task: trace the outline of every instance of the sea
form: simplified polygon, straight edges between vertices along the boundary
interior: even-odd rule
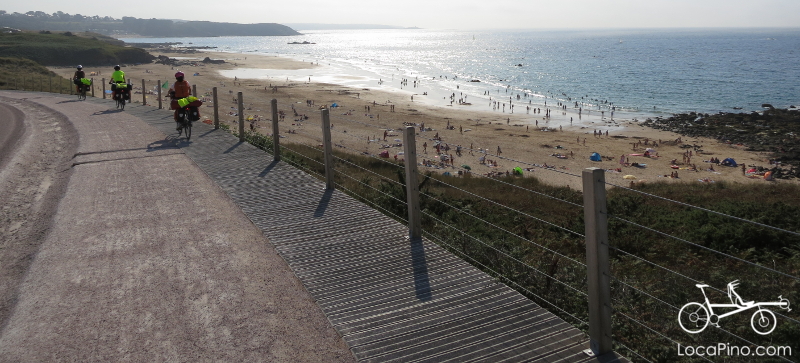
[[[711,113],[761,111],[763,103],[782,108],[800,105],[800,28],[794,29],[678,29],[465,31],[417,29],[363,30],[298,30],[304,35],[280,37],[122,38],[127,43],[180,43],[184,46],[215,47],[214,51],[287,57],[318,66],[297,70],[239,69],[228,71],[227,76],[264,79],[273,82],[327,82],[355,88],[381,89],[415,96],[415,101],[448,107],[472,105],[477,109],[499,112],[502,102],[503,112],[530,113],[531,108],[562,110],[565,105],[571,115],[597,115],[638,120],[687,112]]]

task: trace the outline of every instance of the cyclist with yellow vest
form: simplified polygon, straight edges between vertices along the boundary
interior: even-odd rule
[[[124,72],[119,69],[121,69],[119,65],[114,66],[114,71],[111,76],[111,80],[110,84],[112,84],[112,99],[117,99],[115,98],[116,92],[116,84],[119,83],[127,83],[126,81],[125,74]]]
[[[189,82],[184,79],[185,75],[184,73],[180,71],[175,74],[176,81],[169,89],[168,93],[172,99],[170,107],[171,109],[175,110],[174,115],[174,119],[178,124],[176,130],[180,130],[180,126],[178,118],[178,110],[181,108],[178,103],[178,100],[184,98],[188,97],[192,94],[191,89]]]

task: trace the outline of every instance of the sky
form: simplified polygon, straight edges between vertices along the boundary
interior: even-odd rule
[[[800,0],[573,0],[569,1],[511,0],[335,0],[245,0],[223,1],[216,0],[115,2],[106,0],[83,0],[72,2],[60,0],[31,0],[21,1],[3,0],[0,10],[24,13],[31,10],[52,13],[57,11],[88,16],[99,16],[197,20],[242,23],[321,23],[344,24],[375,24],[434,29],[457,29],[461,30],[494,29],[654,28],[743,27],[800,27]]]

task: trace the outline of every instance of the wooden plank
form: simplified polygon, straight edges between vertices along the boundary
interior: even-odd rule
[[[588,337],[579,330],[457,257],[427,240],[411,241],[407,239],[408,227],[338,191],[326,190],[324,182],[282,162],[274,162],[270,155],[250,145],[239,143],[236,137],[207,125],[198,123],[191,143],[174,142],[219,185],[266,236],[304,284],[359,360],[366,362],[498,362],[557,361],[570,362],[599,361],[582,352],[589,347]],[[168,135],[174,133],[171,117],[133,105],[129,110]]]

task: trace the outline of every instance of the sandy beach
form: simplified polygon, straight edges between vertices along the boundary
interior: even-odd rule
[[[550,118],[543,117],[547,111],[534,115],[519,111],[514,114],[478,110],[470,105],[443,106],[425,100],[424,87],[396,92],[375,88],[352,88],[304,79],[275,77],[255,79],[238,78],[255,69],[289,71],[312,70],[319,65],[280,57],[213,52],[183,53],[152,53],[186,61],[197,60],[195,65],[176,67],[158,64],[128,66],[123,69],[134,85],[133,102],[142,102],[141,83],[144,78],[150,91],[160,82],[174,82],[173,74],[180,69],[206,102],[201,110],[204,119],[213,118],[211,95],[213,86],[218,88],[220,121],[233,126],[238,121],[236,95],[242,91],[246,118],[252,118],[253,128],[265,134],[271,133],[269,100],[278,99],[278,107],[286,116],[280,125],[282,141],[319,145],[321,138],[321,107],[337,103],[330,111],[334,143],[354,152],[364,152],[376,155],[387,150],[391,161],[402,152],[400,130],[407,124],[417,125],[420,162],[441,163],[434,144],[449,145],[450,150],[444,153],[453,156],[452,166],[422,167],[422,171],[448,172],[455,174],[467,164],[474,174],[506,173],[517,167],[531,170],[523,172],[525,176],[534,176],[547,183],[580,188],[581,180],[564,173],[579,175],[585,167],[599,167],[609,170],[606,177],[610,183],[627,186],[637,183],[664,181],[676,183],[696,183],[705,182],[768,183],[762,179],[743,175],[742,169],[713,165],[705,160],[732,158],[749,166],[768,166],[768,154],[745,151],[746,146],[724,144],[712,139],[682,137],[678,134],[642,127],[633,120],[616,119],[613,123],[596,115],[582,115],[583,126],[568,126],[569,118],[578,119],[578,113],[553,107]],[[108,77],[113,69],[87,69],[87,73],[101,71],[95,78]],[[226,60],[224,64],[201,63],[206,56],[216,60]],[[72,76],[73,69],[52,69],[63,76]],[[590,154],[597,152],[603,157],[602,161],[590,161]],[[156,95],[147,95],[147,102],[154,105],[158,103]],[[426,131],[418,131],[423,124]],[[460,157],[456,151],[461,145]]]

